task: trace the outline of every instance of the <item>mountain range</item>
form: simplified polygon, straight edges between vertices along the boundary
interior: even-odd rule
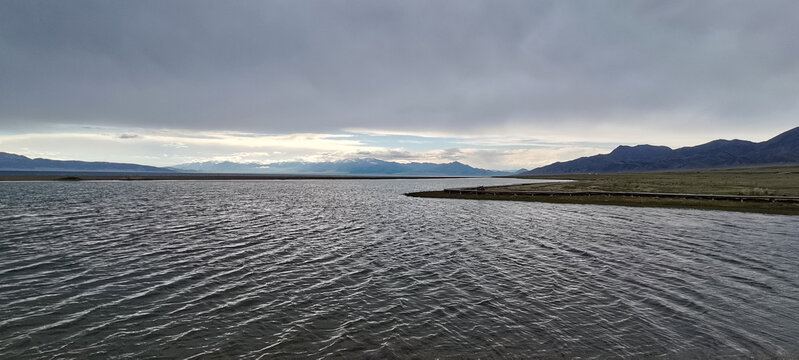
[[[512,172],[493,171],[476,168],[457,162],[441,164],[429,163],[401,163],[371,159],[356,159],[326,162],[282,162],[265,164],[259,163],[213,162],[200,162],[177,165],[169,168],[165,168],[133,164],[104,162],[66,161],[37,158],[33,159],[23,156],[0,151],[0,171],[15,172],[88,172],[119,173],[173,173],[182,172],[215,173],[266,174],[295,174],[340,175],[439,176],[493,176],[510,175]]]
[[[173,173],[177,171],[171,169],[135,164],[103,162],[90,162],[69,160],[69,161],[54,160],[39,158],[32,159],[25,156],[8,153],[4,152],[0,152],[0,171],[31,172],[114,172],[137,173]]]
[[[176,165],[171,168],[183,171],[214,173],[254,173],[277,174],[326,174],[349,175],[381,175],[404,176],[494,176],[511,175],[513,172],[495,171],[476,168],[457,162],[439,164],[433,163],[399,163],[369,158],[322,162],[288,162],[266,163],[208,162],[199,162]]]
[[[579,158],[571,161],[558,162],[528,171],[523,169],[516,172],[494,171],[476,168],[457,162],[441,164],[429,163],[400,163],[369,158],[322,162],[237,163],[233,162],[198,162],[178,165],[168,168],[122,163],[49,160],[40,158],[33,159],[20,155],[0,152],[0,171],[23,172],[101,172],[156,173],[193,172],[208,173],[277,174],[357,175],[422,176],[484,176],[598,173],[637,172],[723,168],[772,165],[799,164],[799,126],[767,141],[757,143],[743,140],[716,140],[697,146],[674,149],[664,146],[643,145],[631,146],[619,146],[610,153]]]
[[[636,172],[724,168],[773,165],[799,164],[799,126],[766,141],[758,143],[741,140],[716,140],[697,146],[674,149],[664,146],[641,145],[633,146],[619,146],[610,153],[579,158],[571,161],[558,162],[523,173],[523,175]]]

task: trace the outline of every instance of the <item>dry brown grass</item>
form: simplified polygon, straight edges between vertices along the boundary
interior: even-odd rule
[[[639,192],[694,194],[777,196],[799,196],[799,166],[789,166],[679,172],[604,174],[531,176],[523,178],[542,179],[575,180],[571,182],[548,183],[490,187],[485,190],[574,192],[585,191]],[[799,203],[693,199],[641,197],[612,195],[586,196],[538,196],[503,194],[459,194],[440,191],[407,194],[418,197],[451,198],[486,200],[503,200],[560,203],[679,208],[799,215]]]
[[[674,172],[569,175],[524,177],[534,179],[561,179],[576,180],[573,182],[500,187],[509,190],[568,191],[583,191],[587,190],[604,191],[637,192],[687,193],[698,194],[739,195],[799,196],[799,165],[788,167],[769,167],[717,170]]]

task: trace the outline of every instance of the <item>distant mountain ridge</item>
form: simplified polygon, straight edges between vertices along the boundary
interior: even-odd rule
[[[171,168],[186,171],[229,173],[259,173],[282,174],[325,174],[348,175],[382,175],[405,176],[409,175],[418,176],[499,176],[512,174],[512,172],[496,171],[475,168],[459,162],[454,162],[441,164],[431,163],[400,163],[369,158],[364,158],[325,162],[293,162],[257,163],[215,162],[200,162],[176,165]]]
[[[50,160],[39,158],[32,159],[22,155],[0,152],[0,171],[28,172],[92,172],[163,173],[190,172],[215,173],[270,174],[315,174],[348,175],[435,176],[499,176],[512,174],[512,172],[494,171],[476,168],[457,162],[441,164],[431,163],[401,163],[372,159],[356,159],[327,162],[284,162],[264,164],[260,163],[212,162],[201,162],[178,165],[168,168],[123,163]]]
[[[619,146],[610,153],[584,157],[565,162],[558,162],[523,173],[525,175],[637,172],[723,168],[774,165],[799,164],[799,127],[787,131],[767,141],[758,143],[741,140],[716,140],[697,146],[674,149],[664,146],[641,145],[633,146]]]
[[[122,163],[102,162],[90,162],[70,160],[66,161],[37,158],[33,159],[24,156],[4,152],[0,152],[0,171],[25,171],[48,172],[122,172],[138,173],[140,172],[155,173],[174,173],[175,171],[170,169],[143,165]]]

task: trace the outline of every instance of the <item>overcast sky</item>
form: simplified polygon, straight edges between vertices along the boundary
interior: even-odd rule
[[[0,1],[0,151],[62,159],[101,160],[163,165],[206,160],[272,161],[337,159],[366,156],[399,161],[460,161],[483,168],[502,169],[530,167],[611,150],[615,145],[647,143],[680,147],[723,137],[761,141],[799,125],[799,1],[406,1],[11,1]]]

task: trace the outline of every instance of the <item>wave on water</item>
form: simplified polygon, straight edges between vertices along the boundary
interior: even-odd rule
[[[400,195],[406,192],[515,181],[510,179],[454,179],[442,180],[155,181],[151,182],[0,183],[0,358],[68,358],[231,357],[258,358],[555,357],[770,357],[799,355],[799,246],[797,217],[708,211],[412,198]]]

